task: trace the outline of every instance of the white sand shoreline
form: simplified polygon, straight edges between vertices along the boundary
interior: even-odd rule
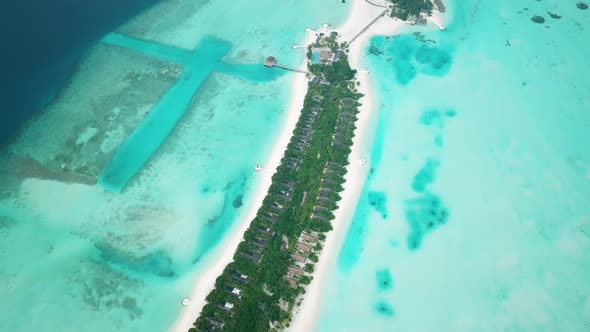
[[[360,165],[359,160],[366,157],[361,150],[363,140],[366,136],[366,131],[370,122],[373,101],[369,92],[369,76],[361,71],[360,62],[364,47],[371,36],[376,34],[391,35],[399,33],[406,22],[384,18],[373,25],[355,41],[349,49],[349,61],[352,68],[360,70],[357,76],[360,83],[359,92],[365,95],[362,99],[350,160],[340,207],[334,213],[335,217],[334,230],[328,234],[322,253],[314,273],[314,279],[307,288],[303,303],[288,330],[293,331],[311,331],[315,325],[319,309],[320,286],[326,273],[335,263],[337,255],[347,232],[359,196],[370,165]],[[261,177],[256,197],[247,213],[244,214],[245,221],[227,237],[219,250],[208,259],[212,262],[194,282],[190,296],[191,304],[181,308],[179,317],[168,331],[172,332],[186,332],[192,325],[205,304],[205,298],[214,287],[215,280],[223,271],[226,265],[230,263],[244,233],[250,225],[250,221],[254,218],[272,182],[271,178],[280,163],[302,110],[305,96],[307,92],[308,79],[303,74],[297,74],[292,82],[292,92],[288,112],[281,133],[278,137],[266,164],[261,166],[266,170],[259,172]],[[383,8],[373,6],[362,0],[352,0],[349,15],[345,22],[336,29],[344,40],[349,40],[382,12]],[[308,45],[315,40],[315,34],[309,33],[306,37],[303,45]],[[307,58],[298,67],[306,70]]]
[[[326,241],[318,262],[315,267],[314,278],[306,290],[301,307],[295,310],[293,321],[287,331],[296,332],[308,332],[314,330],[320,311],[320,304],[321,287],[327,273],[336,263],[338,255],[347,234],[361,192],[370,167],[368,156],[362,154],[368,151],[362,151],[364,140],[369,139],[366,132],[369,127],[372,115],[375,111],[373,98],[371,94],[369,74],[364,73],[360,67],[365,48],[370,38],[375,35],[393,35],[401,33],[409,24],[398,19],[383,17],[355,40],[349,48],[348,58],[351,68],[358,70],[357,78],[360,83],[358,90],[364,95],[360,100],[359,114],[351,153],[349,158],[350,162],[345,178],[344,189],[341,195],[342,199],[339,203],[340,208],[334,211],[333,231],[328,233]],[[380,14],[385,9],[373,6],[363,0],[351,0],[352,4],[348,18],[343,24],[335,29],[340,35],[343,40],[349,40]],[[432,17],[437,23],[442,23],[440,13],[435,12]],[[359,159],[367,159],[365,166],[359,163]]]
[[[186,295],[192,303],[181,308],[178,318],[168,331],[173,332],[186,332],[192,327],[200,312],[206,303],[205,298],[214,288],[215,280],[223,271],[226,266],[231,262],[244,233],[250,225],[250,221],[254,219],[272,183],[271,179],[284,154],[302,110],[305,96],[307,92],[308,80],[304,74],[297,73],[291,82],[291,94],[289,106],[280,135],[276,139],[268,160],[260,166],[264,169],[257,174],[260,178],[255,198],[251,204],[249,209],[243,216],[244,220],[240,221],[240,227],[233,230],[219,246],[215,253],[207,259],[212,262],[203,271],[194,282],[191,293]],[[308,34],[303,45],[307,45],[314,41],[314,35]],[[307,66],[307,59],[305,59],[298,68],[306,70]],[[179,299],[180,307],[182,299]]]

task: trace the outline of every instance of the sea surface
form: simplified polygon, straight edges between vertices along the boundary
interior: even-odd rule
[[[134,7],[139,16],[128,15],[78,43],[65,39],[70,51],[53,52],[46,68],[59,68],[63,79],[53,77],[43,84],[51,91],[42,103],[18,104],[29,113],[10,124],[2,122],[15,133],[0,151],[0,309],[0,331],[164,331],[177,319],[182,299],[188,295],[193,281],[221,251],[226,236],[245,222],[244,214],[250,208],[259,182],[253,169],[255,164],[264,164],[284,123],[294,73],[262,67],[265,57],[272,55],[286,66],[298,66],[305,57],[303,49],[291,50],[291,46],[303,40],[306,27],[316,28],[325,23],[336,25],[346,18],[349,6],[338,1],[296,0],[276,1],[167,0]],[[40,99],[44,90],[33,84],[23,92]],[[109,10],[95,11],[95,15],[107,15]],[[32,104],[43,106],[37,113]],[[11,77],[23,80],[14,71]]]
[[[449,2],[449,21],[444,31],[420,28],[398,36],[374,36],[365,50],[363,66],[369,66],[372,86],[378,104],[365,150],[370,170],[338,260],[322,286],[320,318],[316,331],[567,331],[590,331],[590,120],[590,10],[578,9],[575,1],[467,0]],[[533,22],[533,16],[542,16],[544,23]]]

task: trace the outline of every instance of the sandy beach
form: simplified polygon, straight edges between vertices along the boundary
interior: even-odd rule
[[[370,138],[366,130],[370,127],[371,114],[375,112],[374,103],[370,91],[370,73],[364,73],[361,63],[363,52],[370,38],[375,35],[394,35],[403,32],[404,28],[410,26],[407,22],[387,17],[383,17],[362,34],[350,45],[348,59],[351,67],[358,70],[357,78],[360,83],[358,90],[364,95],[360,100],[362,104],[359,108],[358,120],[350,158],[350,163],[345,177],[344,190],[341,194],[342,198],[339,204],[340,208],[334,211],[333,231],[328,234],[323,250],[316,265],[313,280],[307,288],[301,307],[295,310],[294,318],[288,330],[293,332],[306,331],[313,331],[320,311],[321,284],[327,272],[334,266],[352,219],[360,193],[370,167],[369,160],[363,165],[359,164],[361,159],[368,159],[368,152],[363,150],[365,140]],[[352,0],[350,13],[346,21],[340,26],[334,29],[340,34],[342,40],[350,40],[370,22],[383,12],[384,8],[371,5],[364,0]],[[431,18],[436,22],[441,22],[440,13],[435,12]],[[433,28],[437,28],[437,24],[429,22]]]
[[[255,199],[247,212],[243,215],[244,219],[239,222],[240,226],[232,231],[209,258],[209,263],[195,281],[190,296],[186,296],[190,299],[190,304],[182,307],[178,318],[169,330],[171,332],[185,332],[192,327],[200,312],[206,303],[205,298],[214,288],[215,279],[222,273],[225,266],[231,262],[244,233],[250,225],[250,221],[254,219],[272,183],[272,176],[279,165],[290,140],[303,107],[303,103],[307,90],[308,80],[304,74],[294,74],[291,90],[292,94],[287,114],[281,132],[274,145],[268,160],[260,162],[262,169],[256,175],[260,177]],[[303,45],[307,45],[313,42],[315,38],[315,34],[307,34]],[[304,70],[308,67],[306,59],[298,67]],[[178,300],[180,307],[183,299]],[[300,52],[306,52],[302,48]]]
[[[349,226],[354,208],[370,165],[361,165],[360,160],[364,158],[362,147],[363,139],[367,137],[366,130],[369,126],[373,104],[370,94],[368,74],[363,72],[360,66],[362,51],[370,37],[377,34],[392,35],[400,32],[407,23],[402,21],[384,17],[359,36],[349,48],[349,61],[352,68],[358,69],[359,92],[365,95],[361,100],[362,104],[358,117],[357,126],[344,187],[340,208],[334,211],[335,218],[334,229],[328,236],[314,275],[314,279],[307,289],[302,306],[297,310],[289,331],[309,331],[313,329],[319,308],[320,288],[324,274],[334,263]],[[304,97],[307,92],[308,79],[303,75],[296,74],[292,82],[292,94],[287,116],[281,132],[266,163],[260,165],[264,169],[257,174],[261,177],[255,200],[248,211],[244,216],[245,220],[240,223],[241,227],[235,229],[220,246],[216,253],[210,257],[210,263],[204,271],[195,281],[189,298],[190,304],[181,308],[180,316],[168,331],[175,332],[185,332],[190,328],[205,304],[205,297],[214,287],[215,280],[223,271],[226,265],[230,263],[243,235],[264,199],[272,182],[271,178],[278,166],[291,137],[303,106]],[[383,12],[384,8],[371,5],[363,0],[352,0],[350,14],[344,23],[335,29],[341,36],[342,40],[350,40],[370,22]],[[309,33],[301,45],[308,45],[315,40],[315,33]],[[298,68],[306,69],[306,60]]]

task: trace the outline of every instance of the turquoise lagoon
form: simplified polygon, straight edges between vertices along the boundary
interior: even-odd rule
[[[265,57],[274,54],[282,64],[297,66],[304,58],[304,50],[292,50],[291,45],[304,39],[305,27],[317,27],[324,23],[337,24],[347,16],[348,5],[333,1],[291,0],[278,2],[267,0],[232,2],[214,0],[208,1],[173,0],[162,1],[105,37],[91,49],[79,64],[77,72],[45,111],[29,121],[15,140],[0,153],[0,308],[1,329],[8,331],[163,331],[177,318],[182,298],[189,294],[192,281],[222,249],[224,236],[244,222],[243,214],[250,206],[258,184],[252,166],[264,163],[283,124],[292,74],[262,67]]]
[[[588,331],[590,327],[590,143],[590,42],[590,12],[578,9],[575,1],[473,1],[453,1],[447,30],[371,38],[362,63],[370,68],[378,105],[365,151],[371,168],[339,258],[322,285],[320,318],[316,331]],[[530,19],[537,14],[546,20],[540,25]]]

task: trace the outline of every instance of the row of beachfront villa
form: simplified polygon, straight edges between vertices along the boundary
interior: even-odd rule
[[[331,230],[332,211],[337,209],[351,146],[359,96],[355,91],[354,71],[350,69],[344,52],[336,48],[327,50],[319,45],[319,57],[323,60],[316,64],[310,64],[311,79],[303,108],[292,137],[279,166],[273,177],[273,182],[256,216],[245,233],[233,260],[216,280],[215,288],[206,298],[207,302],[194,325],[193,331],[236,330],[271,330],[282,329],[289,326],[297,298],[305,292],[305,286],[311,282],[314,265],[323,246],[327,231]],[[265,64],[269,67],[278,66],[275,58],[269,58]],[[338,44],[332,39],[325,42],[333,47]]]

